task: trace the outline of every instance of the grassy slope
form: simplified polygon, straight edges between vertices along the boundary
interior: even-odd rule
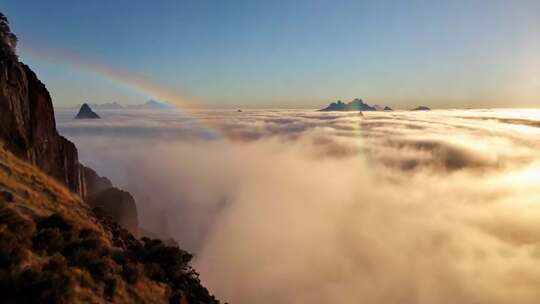
[[[199,282],[198,276],[188,265],[191,255],[176,247],[167,247],[157,240],[138,241],[108,218],[93,211],[76,195],[72,193],[59,183],[0,147],[0,290],[6,303],[30,303],[34,302],[51,303],[103,303],[111,301],[119,303],[218,303]]]

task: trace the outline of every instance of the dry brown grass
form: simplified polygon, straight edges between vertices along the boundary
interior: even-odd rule
[[[175,246],[168,246],[157,240],[144,239],[140,241],[100,211],[91,209],[78,195],[71,192],[59,182],[0,147],[0,292],[9,302],[18,303],[52,302],[59,303],[169,303],[169,300],[181,303],[220,303],[199,283],[198,274],[188,265],[192,255]]]
[[[200,283],[198,275],[188,264],[192,256],[178,247],[165,245],[161,241],[148,239],[138,240],[131,234],[98,210],[92,210],[80,198],[57,181],[0,147],[0,292],[7,302],[20,303],[50,302],[59,303],[167,303],[171,300],[175,303],[219,303]]]
[[[74,210],[81,211],[75,216],[80,218],[87,208],[79,196],[71,192],[59,182],[45,174],[35,167],[19,159],[9,152],[0,147],[0,190],[3,188],[11,192],[15,197],[15,202],[19,205],[24,202],[24,207],[31,208],[36,212],[41,213],[46,213],[62,211],[70,211]]]
[[[78,230],[90,229],[97,232],[99,238],[112,248],[112,234],[100,225],[90,209],[79,196],[71,192],[59,182],[45,174],[33,166],[19,159],[9,152],[0,147],[0,192],[10,193],[14,199],[10,202],[0,195],[0,204],[5,212],[18,218],[28,223],[33,223],[35,219],[57,214],[62,214],[76,224]],[[142,276],[135,285],[131,285],[119,280],[113,299],[115,303],[167,303],[168,291],[165,284],[153,282]],[[87,270],[75,267],[69,267],[70,275],[80,283],[75,284],[72,291],[74,301],[82,303],[107,303],[102,295],[103,291],[95,288],[96,284]],[[51,257],[40,255],[29,249],[25,249],[24,259],[17,268],[19,273],[31,268],[38,269],[50,261]],[[9,229],[6,222],[0,220],[0,232],[5,232]],[[94,282],[90,286],[85,286],[84,281]]]

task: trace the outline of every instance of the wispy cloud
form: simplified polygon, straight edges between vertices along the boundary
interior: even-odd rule
[[[363,118],[354,113],[328,113],[292,111],[206,111],[197,113],[197,119],[171,114],[133,114],[106,112],[103,120],[88,122],[73,121],[59,113],[60,131],[77,143],[83,161],[134,193],[139,202],[142,224],[150,228],[156,224],[155,210],[166,209],[173,236],[196,254],[196,263],[204,281],[223,299],[236,303],[534,303],[540,298],[538,287],[540,275],[540,226],[540,132],[538,111],[454,111],[366,113]],[[204,126],[208,123],[219,129],[221,136],[207,136]]]

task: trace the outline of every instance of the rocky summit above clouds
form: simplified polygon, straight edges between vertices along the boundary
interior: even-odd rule
[[[85,103],[85,104],[82,105],[78,113],[75,117],[75,119],[100,119],[101,117],[92,110],[89,105]]]
[[[382,107],[377,105],[373,106],[366,103],[361,99],[357,98],[348,103],[344,103],[340,100],[333,102],[326,107],[318,111],[378,111],[390,109],[389,107]]]
[[[429,107],[425,106],[419,106],[415,108],[410,111],[430,111],[431,109]]]
[[[320,111],[374,111],[378,110],[373,106],[368,105],[370,104],[365,103],[360,99],[357,98],[348,103],[343,103],[340,99],[336,102],[331,103],[330,105],[323,109],[319,110]]]
[[[318,110],[323,112],[336,111],[393,111],[392,107],[386,106],[374,105],[372,106],[366,103],[362,99],[356,98],[348,103],[344,103],[340,100],[331,103],[325,108]],[[417,107],[410,110],[412,111],[430,111],[431,109],[426,106],[419,106]]]

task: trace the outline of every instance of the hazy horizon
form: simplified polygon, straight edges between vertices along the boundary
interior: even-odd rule
[[[324,1],[267,2],[263,1],[229,1],[222,3],[207,1],[160,1],[156,3],[123,1],[78,3],[70,1],[26,2],[7,0],[2,5],[14,31],[20,36],[19,53],[22,60],[33,67],[50,89],[55,105],[68,106],[88,101],[94,103],[115,101],[132,105],[151,98],[173,102],[180,107],[223,108],[317,108],[339,99],[346,101],[359,97],[372,104],[390,105],[397,108],[410,108],[421,105],[437,108],[537,108],[540,103],[540,3],[536,1]]]

